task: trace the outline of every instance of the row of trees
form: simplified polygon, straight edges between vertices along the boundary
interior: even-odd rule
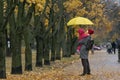
[[[74,54],[75,50],[75,45],[77,37],[75,35],[75,28],[66,26],[66,24],[68,20],[76,16],[82,16],[86,17],[90,19],[95,23],[94,28],[96,32],[102,29],[108,27],[104,27],[108,24],[110,24],[106,17],[103,13],[104,13],[104,5],[99,1],[101,0],[89,0],[91,1],[85,0],[0,0],[0,64],[0,78],[6,78],[6,68],[5,59],[6,51],[7,43],[6,45],[7,38],[10,38],[10,50],[12,58],[12,61],[11,74],[22,74],[22,70],[21,55],[22,40],[24,40],[25,44],[25,70],[27,71],[31,71],[32,69],[32,51],[31,46],[34,40],[32,39],[35,39],[36,45],[36,67],[41,67],[44,65],[50,65],[50,61],[54,61],[57,59],[61,60],[63,56],[64,57],[70,57],[73,52]],[[96,38],[100,36],[101,35],[96,35]],[[104,32],[103,30],[103,34],[107,32]],[[62,50],[62,54],[61,56],[61,52]],[[44,64],[43,62],[44,59]]]
[[[112,23],[113,26],[112,29],[108,35],[109,40],[111,37],[111,35],[114,40],[119,37],[120,37],[119,34],[120,36],[120,3],[116,1],[108,1],[106,2],[105,3],[106,7],[105,5],[105,15],[107,15],[109,19]]]

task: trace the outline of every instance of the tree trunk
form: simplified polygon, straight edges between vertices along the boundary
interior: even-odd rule
[[[56,51],[56,58],[57,60],[61,60],[62,56],[60,52],[61,52],[61,49],[60,44],[61,43],[57,42],[57,44],[56,48],[57,46]]]
[[[72,51],[71,46],[71,30],[72,29],[68,28],[67,35],[67,52],[66,57],[70,57],[71,55],[71,51],[72,53],[71,49]]]
[[[12,54],[12,72],[10,73],[15,74],[22,74],[22,69],[21,56],[21,39],[20,35],[16,34],[18,35],[11,35],[13,36],[11,40]]]
[[[5,58],[5,35],[4,31],[1,31],[0,29],[0,78],[6,78],[6,71]]]
[[[58,24],[57,28],[58,26],[57,35],[57,45],[56,49],[57,47],[56,54],[57,54],[56,57],[57,59],[61,60],[63,55],[63,50],[65,49],[62,49],[63,45],[62,47],[62,43],[66,43],[64,42],[65,40],[65,34],[66,36],[65,32],[64,21],[64,15],[63,17],[64,9],[64,4],[63,6],[64,0],[61,0],[58,4],[59,10],[60,8],[59,13]]]
[[[43,30],[42,32],[41,27],[40,16],[34,14],[34,19],[35,33],[36,47],[36,67],[43,67]],[[42,34],[42,35],[41,36],[41,34]]]
[[[17,26],[15,22],[15,17],[13,13],[9,19],[10,29],[11,46],[12,60],[12,65],[11,69],[12,67],[11,71],[12,69],[11,73],[14,74],[22,74],[22,69],[21,56],[21,37],[22,39],[21,35],[21,31],[18,30],[20,30],[18,26]],[[17,27],[17,31],[16,29]]]
[[[13,33],[11,39],[12,55],[12,72],[10,73],[15,74],[22,74],[22,68],[21,55],[21,39],[20,34],[15,33],[17,34]],[[14,34],[14,35],[13,36],[13,34]]]
[[[6,71],[5,58],[5,41],[6,43],[5,36],[5,30],[3,28],[4,19],[3,14],[3,9],[4,5],[2,4],[4,4],[4,0],[0,0],[0,78],[1,78],[5,79],[6,77]]]
[[[60,33],[61,35],[60,31],[61,25],[60,27],[60,22],[58,22],[58,27],[57,25],[58,29],[57,36],[56,42],[57,40],[56,45],[56,58],[57,60],[61,60],[62,57],[61,52],[61,38]],[[62,20],[60,19],[59,19],[60,21]]]
[[[51,61],[55,61],[56,59],[56,35],[54,35],[55,29],[55,24],[53,23],[55,18],[54,17],[54,9],[53,8],[54,2],[52,0],[52,5],[50,9],[49,20],[49,25],[53,26],[52,27],[52,30],[51,37],[52,35],[51,40]],[[54,25],[51,25],[52,24]]]
[[[44,39],[43,44],[44,42],[43,46],[45,47],[43,47],[44,53],[43,51],[44,59],[44,64],[46,65],[50,65],[50,58],[49,49],[50,51],[49,44],[49,37],[46,39]]]
[[[34,10],[34,6],[32,3],[32,5],[29,9],[26,16],[24,17],[26,18],[22,18],[26,21],[22,23],[24,23],[23,27],[24,25],[24,30],[23,34],[24,32],[25,45],[26,45],[25,52],[25,70],[27,71],[31,71],[32,69],[32,53],[31,46],[32,42],[31,42],[33,38],[33,33],[32,35],[33,28],[32,30],[32,25],[29,25],[30,22],[32,17],[32,14]]]
[[[76,51],[77,45],[77,37],[73,34],[75,33],[73,28],[72,27],[71,38],[72,42],[71,40],[71,44],[72,54],[71,52],[72,56]]]
[[[46,2],[44,8],[42,12],[43,13],[39,15],[35,15],[34,13],[34,19],[35,23],[34,21],[35,31],[36,45],[37,52],[36,50],[37,54],[36,52],[36,66],[38,67],[42,67],[43,65],[43,57],[44,59],[43,55],[45,47],[43,37],[44,39],[45,26],[42,25],[46,22],[44,22],[45,20],[44,21],[45,16],[45,12],[46,12],[49,1],[50,0],[46,0]]]
[[[32,55],[31,44],[31,40],[33,39],[29,38],[33,35],[30,35],[30,27],[26,26],[24,33],[25,47],[25,70],[27,71],[31,71],[32,69]]]
[[[62,55],[64,58],[67,53],[66,44],[66,34],[64,24],[64,16],[62,17],[61,26],[62,27],[61,31],[62,29],[61,33],[62,45],[61,43],[62,47],[61,45],[62,49]]]
[[[51,47],[51,61],[55,61],[56,59],[56,51],[55,53],[56,49],[55,45],[56,41],[55,36],[53,37],[52,35]]]
[[[43,65],[43,40],[41,39],[37,36],[36,39],[36,51],[37,49],[36,54],[36,67],[42,67]]]

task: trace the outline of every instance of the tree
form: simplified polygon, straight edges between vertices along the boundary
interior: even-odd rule
[[[1,58],[0,62],[1,60],[0,69],[0,78],[6,78],[6,72],[5,59],[5,45],[6,47],[5,42],[6,40],[5,35],[5,29],[9,18],[13,12],[17,3],[17,0],[15,0],[13,4],[12,3],[11,7],[7,6],[6,8],[6,4],[9,5],[11,1],[12,2],[13,1],[5,0],[1,0],[0,3],[0,11],[1,9],[0,15],[1,19],[0,17],[0,25],[1,23],[0,28],[0,39],[1,37],[0,44],[0,53],[1,51],[0,56],[0,60]]]
[[[45,29],[46,27],[44,25],[45,17],[44,19],[45,15],[46,7],[48,6],[49,0],[45,0],[47,1],[43,1],[42,4],[39,5],[44,6],[44,8],[41,7],[36,9],[36,6],[34,9],[35,11],[34,16],[34,20],[35,32],[36,46],[36,67],[42,67],[43,65],[43,61],[45,53],[45,49],[46,51],[45,47],[45,43],[48,44],[44,41],[46,41],[45,36],[44,32],[45,34]],[[40,0],[39,2],[41,2]]]
[[[21,40],[23,39],[23,35],[24,37],[26,47],[25,52],[25,70],[29,71],[32,70],[32,54],[30,44],[30,39],[29,41],[30,36],[29,33],[30,33],[28,29],[30,21],[32,17],[32,14],[34,9],[34,5],[33,3],[30,7],[26,8],[25,6],[28,6],[26,5],[30,3],[28,3],[24,1],[18,1],[19,5],[17,5],[16,9],[16,13],[13,13],[10,17],[9,22],[10,26],[10,30],[11,44],[12,60],[12,69],[11,73],[14,74],[22,74],[22,70],[21,55],[21,50],[22,44]],[[25,11],[26,9],[27,11],[27,12]],[[28,31],[25,31],[26,30]]]
[[[3,29],[4,19],[4,14],[3,16],[4,12],[3,14],[4,10],[3,12],[4,8],[3,10],[4,4],[4,0],[1,0],[0,3],[0,11],[1,9],[0,14],[0,18],[1,16],[0,21],[0,25],[1,23],[0,28],[0,53],[1,51],[0,56],[0,64],[1,62],[0,67],[0,78],[6,78],[6,72],[5,59],[5,29]]]
[[[108,2],[110,3],[105,2],[104,5],[105,3],[105,15],[109,17],[108,18],[112,23],[112,27],[111,31],[110,31],[108,36],[113,38],[114,40],[118,37],[119,37],[120,32],[119,34],[120,30],[119,32],[120,28],[119,25],[120,27],[119,21],[120,23],[120,7],[117,2],[111,1]]]
[[[25,20],[24,24],[23,22],[24,26],[23,24],[24,28],[24,30],[23,35],[24,33],[25,46],[26,44],[25,51],[25,70],[27,71],[31,71],[32,69],[32,52],[31,48],[32,42],[31,42],[33,38],[30,38],[34,35],[32,34],[31,34],[33,30],[32,27],[34,26],[29,25],[32,18],[32,15],[34,11],[34,4],[32,4],[30,8],[29,6],[27,13],[25,14],[27,14],[23,20]]]

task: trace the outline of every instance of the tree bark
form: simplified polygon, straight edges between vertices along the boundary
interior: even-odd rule
[[[36,54],[36,67],[43,67],[43,49],[44,51],[43,44],[43,40],[41,39],[37,36],[36,37],[36,51],[37,49]]]
[[[26,48],[25,46],[25,70],[28,71],[32,71],[32,54],[31,43],[33,42],[31,42],[33,38],[33,34],[31,34],[33,30],[32,27],[33,26],[28,24],[30,23],[32,16],[32,14],[34,10],[34,6],[32,3],[32,5],[29,9],[27,15],[26,14],[25,18],[23,18],[25,22],[22,22],[25,24],[22,26],[26,26],[24,28],[24,33],[23,31],[25,43]]]
[[[29,38],[33,35],[30,35],[30,27],[26,26],[26,28],[24,32],[24,36],[25,44],[25,70],[28,71],[32,71],[32,56],[31,43],[31,39]]]
[[[5,41],[6,43],[5,36],[5,31],[2,27],[4,23],[3,21],[4,19],[3,13],[3,9],[4,5],[2,4],[4,4],[4,0],[0,0],[0,78],[1,78],[5,79],[6,77],[6,71],[5,58]]]
[[[1,33],[0,31],[0,78],[6,78],[6,71],[5,58],[5,34],[3,30]]]
[[[46,65],[50,65],[50,57],[49,50],[50,52],[49,43],[49,36],[46,40],[45,38],[43,42],[44,44],[43,43],[44,48],[43,46],[44,53],[43,51],[44,61],[45,66]]]
[[[24,4],[23,3],[19,3],[18,8],[18,14],[16,15],[13,13],[9,19],[10,28],[11,38],[11,45],[12,59],[12,65],[11,69],[12,67],[11,72],[13,74],[22,74],[22,68],[21,53],[21,46],[22,42],[21,44],[22,37],[22,33],[23,21],[22,17],[24,17],[24,13],[23,15],[24,9]]]
[[[12,69],[11,74],[22,74],[22,68],[21,55],[21,39],[20,34],[15,34],[17,35],[11,35],[13,36],[11,40],[11,43],[12,47],[11,45],[12,49]]]

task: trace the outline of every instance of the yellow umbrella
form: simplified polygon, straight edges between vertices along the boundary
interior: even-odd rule
[[[67,26],[76,25],[93,25],[93,22],[90,20],[86,18],[82,17],[78,17],[74,18],[68,21]]]

